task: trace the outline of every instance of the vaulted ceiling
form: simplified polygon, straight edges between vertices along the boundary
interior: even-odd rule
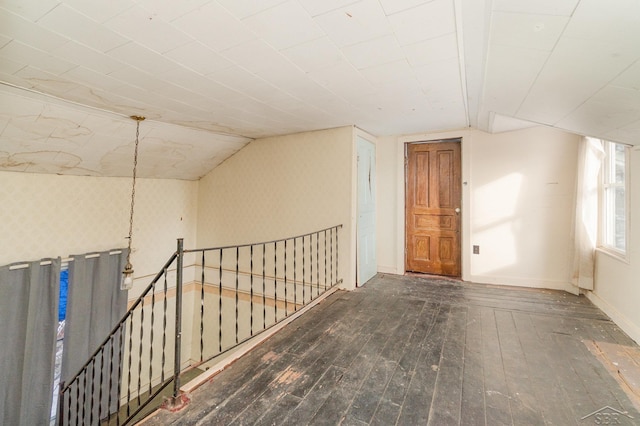
[[[355,125],[375,135],[405,134],[471,127],[493,132],[539,124],[632,144],[640,142],[640,1],[634,0],[94,0],[0,0],[0,170],[106,176],[129,176],[135,128],[131,114],[148,117],[141,125],[140,176],[196,180],[254,138],[349,125]]]

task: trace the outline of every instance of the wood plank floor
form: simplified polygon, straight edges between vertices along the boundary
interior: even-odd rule
[[[588,300],[562,292],[479,285],[417,276],[379,275],[363,287],[351,292],[338,292],[195,391],[190,405],[178,413],[161,411],[146,421],[145,425],[338,425],[527,425],[640,424],[637,400],[589,348],[593,342],[607,343],[615,348],[638,350],[637,345]]]

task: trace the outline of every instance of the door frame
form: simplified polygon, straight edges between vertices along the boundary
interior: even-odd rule
[[[396,233],[397,237],[396,246],[396,273],[403,276],[406,272],[405,263],[406,234],[405,221],[406,204],[406,191],[405,151],[407,143],[426,142],[432,141],[437,142],[442,140],[459,138],[461,146],[461,167],[462,183],[461,206],[461,277],[463,281],[468,281],[470,274],[471,249],[469,245],[470,227],[470,200],[472,187],[470,158],[472,142],[472,130],[459,130],[439,133],[402,136],[398,138],[397,148],[397,195],[396,210],[397,214]]]

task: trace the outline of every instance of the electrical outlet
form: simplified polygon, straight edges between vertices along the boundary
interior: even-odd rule
[[[473,254],[479,254],[480,248],[479,250],[479,245],[473,245]]]

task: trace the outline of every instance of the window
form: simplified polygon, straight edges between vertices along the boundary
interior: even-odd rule
[[[628,214],[628,147],[621,144],[606,141],[602,141],[605,154],[602,170],[601,217],[601,228],[600,243],[603,248],[624,256],[627,248]]]

